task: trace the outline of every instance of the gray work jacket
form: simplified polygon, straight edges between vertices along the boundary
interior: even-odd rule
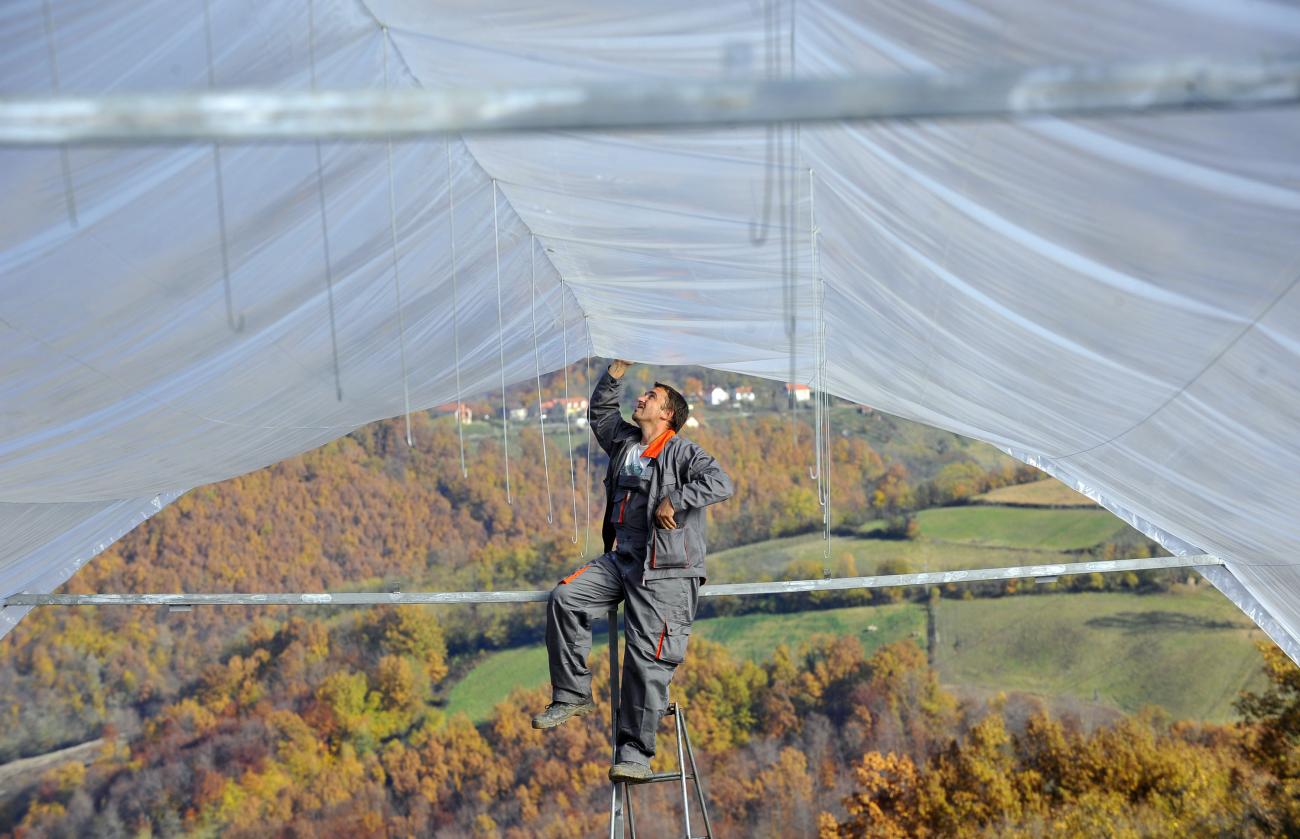
[[[649,536],[645,549],[643,580],[676,577],[705,577],[706,517],[704,507],[728,499],[733,493],[732,482],[716,461],[697,444],[675,434],[664,446],[650,467],[649,500],[646,511]],[[641,440],[641,429],[622,418],[619,407],[622,383],[606,370],[598,381],[589,403],[588,417],[596,439],[611,460],[604,479],[607,496],[603,530],[605,552],[613,551],[615,534],[611,521],[616,490],[615,484],[618,472],[630,446]],[[655,526],[654,512],[665,497],[675,510],[676,529],[660,529]]]

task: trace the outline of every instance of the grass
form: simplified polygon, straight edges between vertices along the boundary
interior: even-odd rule
[[[1261,660],[1251,643],[1264,637],[1226,598],[1206,586],[1186,592],[1157,595],[1117,593],[1040,594],[988,599],[941,601],[937,609],[938,640],[935,652],[940,679],[950,687],[973,688],[980,692],[1018,691],[1099,704],[1130,714],[1145,705],[1161,705],[1173,718],[1225,722],[1236,719],[1232,704],[1241,690],[1262,690]],[[786,614],[757,614],[700,620],[694,635],[724,644],[735,657],[763,662],[781,642],[795,646],[815,634],[854,634],[869,653],[880,645],[911,637],[924,645],[925,609],[915,602]],[[449,691],[447,713],[465,713],[475,722],[483,722],[513,688],[543,686],[548,679],[545,649],[540,645],[489,654]],[[607,655],[605,643],[594,645],[592,658]]]
[[[766,661],[780,644],[796,647],[807,638],[817,634],[858,635],[868,655],[880,646],[911,636],[924,646],[925,619],[923,606],[911,602],[876,606],[866,606],[772,615],[758,614],[720,617],[699,621],[694,635],[725,645],[735,657],[756,661]]]
[[[1119,535],[1129,526],[1103,509],[1041,509],[1007,506],[975,505],[924,510],[917,514],[922,536],[912,541],[869,538],[883,523],[870,521],[855,537],[834,536],[831,541],[832,571],[840,576],[880,574],[886,562],[890,573],[1010,566],[1060,561],[1060,552],[1088,549]],[[782,538],[711,553],[708,561],[712,582],[735,582],[801,578],[822,567],[825,546],[819,534]]]
[[[831,541],[832,570],[835,574],[844,576],[877,574],[885,563],[891,563],[891,572],[897,573],[901,563],[913,571],[932,571],[1035,564],[1060,560],[1059,550],[1046,549],[989,547],[971,544],[945,543],[923,538],[913,541],[844,537],[833,537]],[[708,558],[711,582],[737,582],[802,578],[812,568],[820,574],[824,552],[823,540],[816,533],[774,540],[713,553]],[[842,561],[846,554],[852,557],[851,567]],[[796,562],[803,565],[803,569],[789,567]]]
[[[1236,718],[1231,704],[1241,689],[1262,689],[1261,659],[1251,642],[1265,636],[1224,597],[1207,586],[1191,593],[1146,596],[1115,593],[1046,594],[986,600],[942,601],[938,609],[937,665],[943,682],[995,690],[1018,690],[1099,702],[1129,713],[1149,704],[1162,706],[1175,718],[1222,722]]]
[[[487,655],[449,690],[445,710],[449,717],[463,712],[475,723],[487,720],[494,706],[505,699],[513,689],[534,687],[547,683],[549,677],[547,656],[543,644],[494,652]],[[593,645],[590,661],[594,661],[598,655],[606,655],[608,644]]]
[[[975,502],[1011,506],[1096,508],[1096,503],[1082,494],[1076,492],[1053,478],[1047,478],[1033,482],[1003,487],[976,497]]]
[[[1104,509],[1038,509],[1019,507],[975,505],[924,510],[917,514],[922,536],[926,538],[998,547],[1062,551],[1087,549],[1106,541],[1129,526]]]
[[[816,634],[857,634],[868,654],[881,645],[912,636],[923,644],[925,632],[924,609],[918,604],[901,603],[874,607],[869,606],[787,614],[727,616],[701,620],[694,625],[693,636],[724,644],[736,658],[762,661],[770,658],[777,646],[783,643],[793,646]],[[465,675],[448,693],[447,715],[466,713],[474,723],[486,721],[496,704],[505,700],[512,689],[536,687],[548,683],[548,667],[544,646],[537,645],[491,653]],[[608,644],[594,643],[589,662],[607,654]]]
[[[1127,713],[1149,704],[1162,706],[1175,718],[1227,721],[1236,717],[1231,704],[1241,689],[1261,689],[1260,658],[1250,642],[1264,636],[1225,598],[1207,586],[1164,595],[1116,593],[1042,594],[964,601],[943,599],[938,608],[937,666],[945,684],[982,691],[1015,690],[1102,704]],[[920,512],[922,538],[910,541],[852,537],[832,539],[832,562],[836,573],[874,574],[887,562],[893,572],[1008,566],[1061,560],[1063,551],[1091,547],[1121,532],[1127,525],[1102,509],[1041,509],[1007,506],[975,505]],[[697,622],[695,635],[725,644],[738,658],[765,660],[780,642],[796,645],[814,633],[857,634],[870,649],[904,637],[925,638],[924,609],[916,603],[792,613],[717,617]],[[447,711],[483,721],[512,688],[544,685],[548,679],[545,649],[538,645],[488,654],[449,691]],[[809,534],[710,554],[711,582],[790,578],[821,567],[824,547],[819,534]],[[597,643],[592,657],[606,655],[606,645]]]

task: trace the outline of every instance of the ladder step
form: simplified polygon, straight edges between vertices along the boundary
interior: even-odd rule
[[[680,772],[670,772],[666,773],[655,773],[644,779],[633,781],[619,782],[626,783],[630,785],[637,785],[681,780],[682,776]],[[694,780],[695,776],[691,774],[688,774],[684,777],[688,780]]]

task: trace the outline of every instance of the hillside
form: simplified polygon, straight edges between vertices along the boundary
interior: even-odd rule
[[[1040,480],[1012,486],[1002,487],[979,495],[972,499],[973,503],[980,503],[1012,506],[1073,508],[1071,507],[1090,508],[1097,506],[1095,502],[1052,478],[1045,478]]]
[[[1050,696],[1066,695],[1133,713],[1148,705],[1162,707],[1172,718],[1225,722],[1239,717],[1232,706],[1242,690],[1261,690],[1265,681],[1255,644],[1266,636],[1228,600],[1204,583],[1192,590],[1160,595],[1138,595],[1109,592],[1054,594],[986,600],[943,600],[937,605],[937,669],[944,683],[983,688],[990,692],[1018,690]]]
[[[927,539],[991,547],[1028,548],[1062,551],[1079,551],[1088,549],[1113,538],[1128,528],[1127,524],[1102,509],[1071,509],[1049,510],[1007,506],[972,505],[970,506],[923,510],[917,514],[921,532]]]
[[[1232,604],[1212,590],[1158,595],[1099,593],[940,601],[936,608],[938,641],[935,651],[939,676],[945,684],[965,692],[972,688],[987,695],[1018,690],[1073,707],[1093,704],[1131,714],[1147,706],[1159,706],[1174,719],[1228,722],[1239,718],[1232,705],[1242,690],[1261,690],[1265,682],[1255,645],[1266,637]],[[820,634],[856,637],[869,652],[879,645],[906,638],[925,644],[925,608],[919,603],[903,603],[784,614],[752,614],[699,620],[692,636],[723,644],[736,657],[763,663],[781,643],[797,646]],[[544,646],[536,645],[489,654],[449,690],[445,710],[481,723],[514,689],[546,686],[548,676]],[[608,655],[602,632],[592,656]]]
[[[255,835],[272,823],[287,833],[374,833],[380,825],[486,834],[535,806],[561,836],[581,832],[583,795],[600,787],[598,765],[571,777],[515,728],[524,711],[485,716],[501,700],[535,706],[540,693],[510,691],[545,679],[536,650],[544,617],[540,608],[451,607],[443,609],[209,608],[176,615],[157,608],[38,609],[0,642],[0,763],[103,738],[90,763],[66,760],[0,796],[0,827],[79,835]],[[583,560],[588,477],[604,465],[580,431],[551,424],[544,439],[530,423],[512,423],[508,433],[512,497],[506,498],[500,424],[478,420],[467,428],[467,476],[461,474],[458,429],[448,416],[413,415],[414,448],[405,445],[402,419],[373,424],[300,457],[188,494],[106,551],[71,580],[64,591],[269,591],[545,588]],[[849,733],[813,772],[834,774],[869,747],[890,745],[890,731],[918,730],[872,717],[870,738],[843,715],[887,689],[844,644],[881,655],[893,639],[925,641],[925,591],[856,592],[706,601],[691,657],[705,675],[681,682],[719,764],[757,773],[778,749],[816,754],[827,723]],[[842,404],[834,408],[831,571],[840,575],[1019,563],[1040,557],[1142,555],[1152,544],[1097,512],[963,506],[978,495],[1031,480],[1038,474],[979,444]],[[710,511],[713,581],[820,576],[824,565],[807,411],[796,415],[762,407],[703,409],[694,436],[723,462],[738,486],[737,498]],[[1048,590],[1021,593],[1013,583],[944,588],[937,614],[962,626],[995,625],[998,610],[1039,602]],[[1047,696],[1069,694],[1044,665],[979,681],[994,663],[963,664],[958,656],[936,649],[944,679],[978,692],[1001,680]],[[1101,616],[1121,621],[1182,578],[1175,575],[1122,575],[1064,582],[1051,591],[1109,588],[1118,605]],[[780,818],[759,793],[719,790],[738,833]],[[955,719],[941,715],[915,745],[918,760],[958,734]],[[792,707],[810,719],[811,742],[754,727],[786,725]],[[1136,692],[1093,679],[1099,703],[1128,708]],[[850,786],[839,777],[818,792],[820,805],[836,810]],[[1220,714],[1225,702],[1203,697],[1187,713]],[[797,683],[789,709],[770,686]],[[516,749],[520,764],[500,763],[496,748]],[[483,803],[508,797],[521,801],[514,812]],[[447,712],[462,708],[483,722],[481,729]],[[599,726],[581,748],[602,753]],[[603,489],[595,485],[591,516],[599,519]],[[840,666],[858,675],[822,684]],[[514,777],[517,768],[531,765],[541,775]],[[773,737],[747,751],[757,730]],[[915,701],[918,682],[896,687]],[[971,510],[999,519],[986,528]],[[1098,637],[1124,636],[1104,626]]]
[[[924,608],[916,604],[895,604],[878,607],[856,607],[775,615],[755,614],[708,618],[697,621],[693,629],[692,644],[700,639],[721,644],[735,658],[760,663],[769,661],[780,644],[796,647],[819,635],[856,638],[868,653],[888,643],[908,639],[923,643],[925,635]],[[445,710],[449,716],[463,713],[476,723],[488,720],[494,708],[516,690],[542,687],[548,683],[547,659],[544,645],[532,645],[488,654],[449,690]],[[591,660],[609,656],[604,630],[597,630]]]

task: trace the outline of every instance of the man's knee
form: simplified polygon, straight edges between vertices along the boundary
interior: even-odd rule
[[[572,587],[564,583],[560,583],[555,586],[550,593],[548,600],[548,607],[553,610],[566,611],[573,611],[575,607],[575,598]]]

